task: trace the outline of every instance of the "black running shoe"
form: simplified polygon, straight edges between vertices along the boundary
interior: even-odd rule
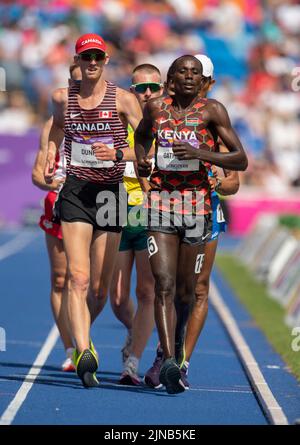
[[[181,379],[180,369],[175,359],[176,358],[169,358],[164,361],[160,371],[159,378],[160,382],[165,386],[168,393],[171,394],[176,394],[185,391],[185,386]]]
[[[99,386],[99,382],[96,376],[96,371],[98,367],[98,361],[95,355],[92,350],[86,349],[79,355],[76,361],[76,371],[83,384],[85,388],[91,387],[95,387]]]

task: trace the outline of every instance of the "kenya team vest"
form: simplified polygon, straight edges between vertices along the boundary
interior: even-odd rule
[[[188,142],[193,147],[211,151],[215,149],[215,142],[205,126],[203,120],[203,110],[207,102],[206,99],[199,98],[183,117],[177,118],[173,115],[172,98],[168,97],[163,100],[162,107],[154,123],[153,131],[156,143],[155,167],[150,178],[150,183],[152,191],[180,192],[182,199],[185,195],[193,208],[193,213],[206,214],[211,212],[211,200],[210,187],[208,179],[208,172],[211,164],[204,163],[197,159],[187,160],[180,160],[174,156],[172,148],[174,139]],[[155,193],[151,193],[151,205],[148,199],[148,206],[157,207],[162,210],[169,211],[162,203],[160,198],[155,198]],[[180,200],[172,199],[172,211],[180,213],[189,213],[189,211],[182,208]],[[199,195],[203,204],[195,210],[197,202],[200,202]]]
[[[84,109],[79,106],[77,95],[80,89],[80,83],[69,88],[67,113],[65,119],[65,153],[67,165],[67,175],[75,175],[77,178],[93,182],[110,184],[122,182],[123,174],[125,167],[125,162],[101,161],[97,160],[90,145],[96,142],[102,142],[113,150],[123,149],[128,148],[127,137],[127,131],[120,119],[116,107],[116,86],[110,82],[106,82],[106,91],[103,100],[96,108],[89,110]]]

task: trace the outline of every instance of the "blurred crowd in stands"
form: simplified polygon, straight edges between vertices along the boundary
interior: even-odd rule
[[[164,77],[171,62],[177,57],[184,54],[206,53],[214,62],[216,83],[212,95],[226,106],[250,158],[249,170],[243,175],[244,184],[263,187],[266,191],[282,193],[300,185],[300,1],[258,0],[89,0],[20,0],[16,3],[2,0],[0,6],[0,65],[6,75],[6,93],[0,94],[0,133],[22,134],[32,127],[39,127],[51,112],[50,94],[55,88],[67,86],[68,68],[74,54],[74,43],[80,34],[91,32],[99,33],[107,42],[111,59],[106,71],[106,78],[127,89],[131,83],[131,70],[136,65],[147,61],[159,67]]]

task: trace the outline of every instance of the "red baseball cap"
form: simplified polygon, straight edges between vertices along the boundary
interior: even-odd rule
[[[92,49],[96,49],[101,51],[105,53],[106,51],[106,45],[104,41],[101,36],[97,35],[98,34],[88,33],[90,34],[85,34],[79,37],[77,41],[76,42],[75,48],[76,54],[79,54],[85,51]]]

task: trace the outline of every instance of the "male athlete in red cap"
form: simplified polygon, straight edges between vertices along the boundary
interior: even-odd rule
[[[53,123],[50,133],[47,160],[45,171],[45,180],[51,182],[54,174],[55,155],[58,149],[59,136],[64,132],[65,138],[66,171],[67,177],[56,204],[56,213],[61,221],[64,245],[67,258],[68,273],[70,282],[68,292],[68,309],[71,333],[76,343],[74,358],[77,373],[85,386],[98,386],[96,371],[98,367],[98,357],[90,340],[90,314],[87,302],[87,297],[89,286],[95,298],[94,304],[102,308],[106,301],[120,240],[122,225],[119,214],[120,192],[126,160],[135,160],[127,142],[127,127],[129,123],[135,130],[142,116],[139,104],[134,95],[105,80],[103,74],[105,66],[109,61],[105,43],[101,37],[95,34],[86,34],[78,38],[75,47],[76,54],[74,60],[80,67],[82,75],[81,83],[73,86],[59,100],[53,99]]]

